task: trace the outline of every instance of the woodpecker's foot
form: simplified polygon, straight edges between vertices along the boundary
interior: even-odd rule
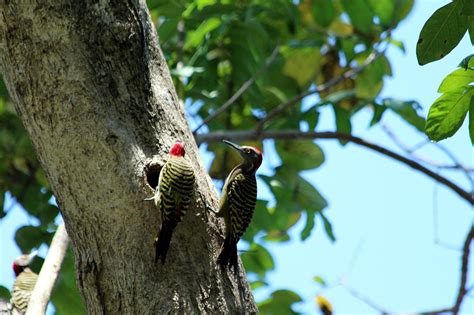
[[[145,200],[143,201],[150,201],[154,200],[154,196],[151,197],[143,199]]]
[[[206,205],[206,210],[207,210],[215,214],[216,215],[219,213],[212,208]]]

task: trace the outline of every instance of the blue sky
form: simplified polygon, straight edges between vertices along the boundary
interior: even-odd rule
[[[322,140],[317,142],[323,148],[326,155],[326,162],[318,169],[304,174],[328,200],[330,206],[324,211],[332,222],[337,241],[331,244],[323,231],[321,222],[317,221],[311,237],[304,242],[294,241],[283,244],[266,244],[276,261],[276,269],[268,275],[269,288],[256,292],[257,299],[263,299],[267,293],[280,288],[289,288],[300,294],[306,300],[295,308],[305,313],[315,313],[314,295],[321,293],[331,302],[336,313],[377,313],[374,309],[355,298],[343,287],[337,286],[324,290],[311,279],[318,274],[331,285],[344,278],[347,284],[385,309],[392,312],[431,310],[451,306],[454,302],[459,282],[460,252],[434,243],[434,209],[436,205],[439,236],[442,242],[456,248],[460,247],[473,219],[470,206],[444,187],[435,185],[428,177],[386,157],[352,144],[342,147],[336,141]],[[462,58],[474,51],[466,36],[457,48],[442,60],[422,67],[416,61],[415,46],[421,27],[434,10],[449,1],[419,0],[410,16],[394,33],[393,38],[404,41],[407,51],[405,55],[392,46],[388,52],[394,74],[393,78],[386,81],[382,96],[417,100],[423,105],[425,115],[430,104],[438,97],[436,91],[444,76],[453,70]],[[19,226],[36,223],[19,208],[14,208],[0,223],[0,284],[10,288],[14,280],[10,262],[20,253],[13,239],[14,233]],[[372,114],[368,111],[357,114],[353,122],[353,134],[394,149],[399,150],[379,127],[367,128]],[[469,142],[466,122],[454,137],[442,142],[467,165],[473,165],[473,152]],[[406,144],[417,144],[425,138],[394,115],[387,112],[383,120]],[[431,160],[450,162],[443,153],[429,145],[418,152]],[[332,130],[334,126],[332,110],[322,112],[318,130]],[[263,174],[280,162],[266,145]],[[442,174],[448,176],[468,189],[468,181],[461,175],[445,170]],[[465,297],[462,312],[470,315],[474,307],[473,298]],[[304,222],[300,222],[291,231],[294,240],[298,240]],[[268,193],[259,182],[259,197],[268,199]],[[469,283],[473,283],[474,278],[470,276]],[[469,270],[474,270],[472,262]]]

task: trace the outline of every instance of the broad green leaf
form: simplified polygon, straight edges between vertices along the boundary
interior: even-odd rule
[[[323,103],[327,102],[335,105],[347,99],[349,99],[355,96],[357,92],[353,89],[348,89],[350,90],[342,90],[334,92],[327,96],[322,100]]]
[[[306,211],[306,223],[304,228],[301,232],[301,240],[305,240],[310,236],[313,229],[315,225],[315,211]]]
[[[468,23],[468,31],[470,39],[472,45],[474,45],[474,16],[472,15],[467,17]]]
[[[416,53],[419,65],[423,65],[442,58],[450,52],[459,42],[461,40],[467,29],[467,16],[458,14],[461,9],[461,1],[455,1],[449,3],[435,11],[431,17],[427,21],[421,30],[416,49]]]
[[[323,222],[324,228],[327,235],[330,239],[330,240],[334,242],[336,240],[335,236],[333,232],[332,226],[330,222],[323,213],[324,212],[318,212]]]
[[[383,76],[385,73],[386,67],[380,58],[379,58],[365,68],[362,72],[358,74],[355,80],[356,86],[356,95],[361,98],[367,98],[371,99],[376,97],[382,89],[383,83]]]
[[[2,286],[0,286],[0,298],[7,299],[5,300],[10,300],[11,296],[10,292],[6,287]]]
[[[241,256],[244,265],[247,272],[251,272],[257,274],[262,280],[265,276],[266,272],[274,269],[274,263],[273,258],[266,248],[256,243],[252,243],[249,249],[243,252]]]
[[[328,27],[332,22],[334,19],[336,15],[336,13],[333,2],[332,0],[313,0],[312,3],[312,8],[313,16],[317,24],[318,24],[324,27]]]
[[[443,93],[448,92],[453,92],[459,90],[464,86],[474,83],[474,70],[468,69],[461,69],[456,70],[452,72],[444,78],[437,92]]]
[[[323,287],[326,287],[327,285],[323,278],[320,276],[314,276],[313,278],[313,282],[314,281],[319,284]]]
[[[296,293],[292,291],[288,290],[277,290],[271,294],[271,297],[265,300],[258,304],[259,310],[261,314],[283,315],[287,315],[298,314],[292,308],[292,304],[302,301],[301,297]]]
[[[340,0],[351,21],[355,28],[362,32],[367,34],[370,33],[373,23],[373,16],[372,9],[367,0]]]
[[[434,102],[430,109],[426,123],[426,132],[430,140],[439,141],[452,136],[461,126],[468,111],[470,106],[471,100],[474,94],[474,88],[470,88],[464,91],[445,93]]]
[[[420,131],[423,132],[425,131],[425,119],[418,114],[417,110],[421,109],[421,106],[415,101],[402,101],[394,99],[388,98],[383,100],[383,105],[390,109],[397,114],[407,122]]]
[[[393,0],[369,0],[369,3],[373,10],[375,14],[379,17],[382,24],[389,27],[392,21],[394,9],[394,5],[395,5]]]
[[[333,33],[337,36],[342,38],[346,38],[354,33],[354,28],[352,24],[350,24],[346,23],[339,19],[335,19],[331,24],[329,28],[329,31]]]
[[[303,87],[313,80],[315,76],[319,70],[321,61],[321,56],[319,48],[300,48],[296,49],[288,48],[281,51],[285,58],[285,63],[283,69],[283,73],[291,77],[297,81],[299,86]]]
[[[292,140],[287,141],[283,140],[284,141],[277,141],[275,146],[279,156],[282,159],[282,163],[286,166],[294,168],[298,170],[302,170],[313,169],[320,166],[324,161],[324,154],[320,147],[311,140],[291,141]]]
[[[336,124],[336,128],[338,132],[346,134],[351,134],[352,127],[350,119],[351,115],[350,111],[340,107],[341,106],[333,106],[335,116]],[[338,141],[343,145],[344,145],[348,142],[347,141],[342,139]]]
[[[189,49],[201,45],[206,35],[221,25],[220,19],[214,17],[203,22],[196,30],[188,32],[186,38],[184,46],[185,49]]]
[[[49,244],[52,238],[52,234],[44,231],[37,227],[33,226],[23,226],[17,230],[15,236],[15,240],[17,244],[23,253],[27,253],[31,252],[31,250],[35,248],[39,248],[43,243]]]
[[[414,0],[394,0],[394,20],[398,22],[402,20],[408,15],[412,8],[414,4]]]
[[[160,44],[162,44],[168,40],[174,35],[177,34],[177,30],[178,24],[180,20],[179,18],[170,18],[162,22],[158,28],[158,34],[160,42]]]
[[[474,144],[474,97],[471,97],[470,107],[469,112],[469,132],[471,143],[473,146]]]

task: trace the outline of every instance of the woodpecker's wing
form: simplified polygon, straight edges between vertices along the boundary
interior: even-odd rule
[[[219,209],[217,213],[218,218],[219,217],[226,217],[228,212],[228,204],[229,196],[228,192],[229,188],[229,185],[236,176],[240,173],[241,173],[241,169],[237,167],[235,167],[227,177],[224,183],[221,194],[221,197],[219,201]]]
[[[31,294],[37,281],[38,275],[33,272],[28,268],[21,272],[18,276],[15,281],[13,287],[12,296],[11,300],[13,305],[18,309],[24,313],[27,309]]]
[[[154,201],[156,206],[159,207],[160,200],[160,196],[161,186],[163,175],[166,171],[165,170],[167,167],[168,163],[165,163],[161,169],[159,174],[158,183],[157,188],[156,186],[154,197]]]
[[[238,240],[245,232],[251,221],[256,204],[257,188],[255,176],[246,176],[240,172],[230,182],[228,190],[228,202],[230,221],[232,228],[233,237]]]

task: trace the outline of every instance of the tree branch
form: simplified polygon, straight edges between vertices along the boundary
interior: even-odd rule
[[[211,121],[224,112],[246,91],[256,80],[259,75],[273,62],[277,55],[279,50],[279,45],[277,45],[270,56],[266,61],[264,65],[250,78],[245,82],[242,85],[237,92],[222,105],[215,111],[206,118],[203,121],[193,132],[195,135],[199,129],[205,125],[206,125]]]
[[[57,278],[69,243],[69,239],[65,228],[64,221],[58,227],[52,240],[48,253],[44,262],[30,300],[27,309],[26,315],[45,314],[46,308],[49,301],[54,284]]]
[[[204,142],[208,143],[220,141],[224,139],[234,140],[238,141],[247,140],[278,139],[332,139],[345,140],[365,147],[390,157],[412,168],[421,172],[454,191],[463,199],[467,201],[472,205],[474,204],[474,194],[471,194],[453,182],[422,165],[397,153],[383,147],[366,141],[358,137],[338,132],[314,132],[316,131],[305,132],[297,130],[276,130],[257,132],[254,130],[246,131],[220,131],[207,134],[201,134],[195,135],[196,142],[200,144]]]
[[[362,71],[368,66],[381,56],[386,50],[380,50],[375,49],[365,60],[360,66],[351,69],[345,72],[339,76],[330,80],[327,82],[318,86],[313,90],[307,91],[299,94],[287,101],[279,104],[262,119],[260,120],[255,129],[260,132],[263,128],[266,122],[272,119],[276,116],[280,114],[306,97],[314,94],[318,94],[327,90],[339,83],[345,80],[353,77]]]

